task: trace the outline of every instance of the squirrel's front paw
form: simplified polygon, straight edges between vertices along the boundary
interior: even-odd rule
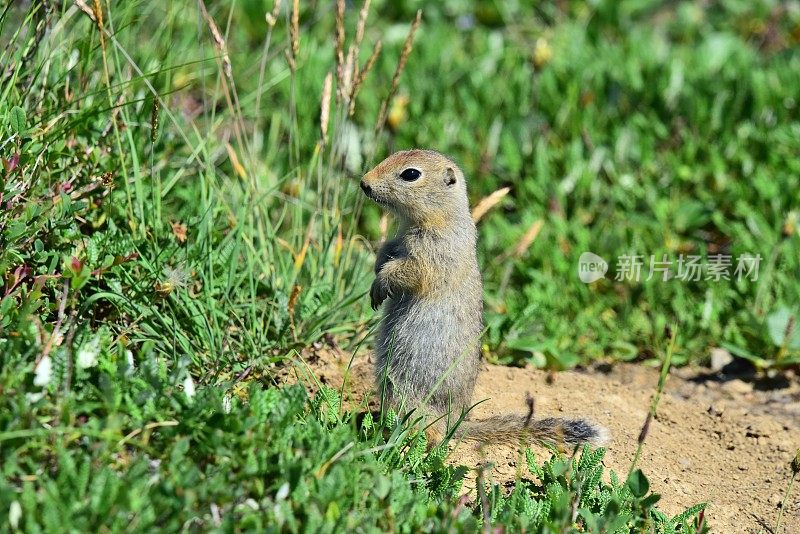
[[[370,292],[371,306],[373,310],[377,310],[381,305],[385,299],[389,296],[388,292],[378,280],[376,279],[372,284]]]

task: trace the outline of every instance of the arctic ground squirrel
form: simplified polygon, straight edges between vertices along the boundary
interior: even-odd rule
[[[557,444],[603,443],[607,435],[605,428],[582,419],[548,418],[537,419],[526,413],[501,415],[473,421],[468,415],[481,360],[480,339],[483,328],[483,304],[482,281],[476,254],[477,230],[471,217],[464,174],[453,161],[436,151],[416,149],[396,152],[364,175],[360,185],[366,196],[394,214],[400,223],[397,236],[384,244],[378,252],[370,295],[373,308],[385,307],[376,342],[376,378],[382,401],[403,414],[411,410],[426,418],[428,438],[439,442],[462,416],[467,415],[453,432],[456,438],[488,442],[517,442],[536,441]]]

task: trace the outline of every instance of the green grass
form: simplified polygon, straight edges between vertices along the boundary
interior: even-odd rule
[[[510,494],[489,486],[481,503],[460,504],[457,487],[469,473],[445,465],[406,425],[387,424],[387,433],[360,429],[347,411],[330,418],[299,389],[275,390],[276,370],[312,343],[333,341],[354,351],[376,321],[365,296],[371,280],[371,247],[380,236],[378,208],[364,204],[354,178],[393,149],[421,146],[442,150],[463,165],[474,202],[505,185],[512,192],[480,222],[480,257],[486,284],[486,356],[504,363],[563,369],[595,360],[657,360],[665,324],[681,326],[672,363],[703,362],[711,347],[722,346],[762,368],[796,365],[800,360],[800,329],[794,328],[800,299],[800,177],[799,56],[800,12],[772,2],[725,1],[703,10],[691,2],[568,2],[531,8],[515,2],[373,2],[360,56],[362,66],[378,38],[384,48],[358,95],[352,118],[343,103],[333,99],[327,144],[320,134],[320,97],[326,73],[335,72],[333,5],[302,2],[296,70],[289,67],[289,4],[272,27],[263,21],[272,4],[243,0],[208,2],[206,18],[194,2],[102,2],[102,28],[72,2],[6,2],[0,9],[0,429],[0,509],[23,513],[17,525],[26,530],[109,528],[221,529],[270,527],[297,530],[316,521],[374,529],[473,529],[483,521],[542,530],[567,528],[580,515],[583,525],[619,521],[622,529],[665,522],[641,479],[611,485],[598,479],[597,452],[585,451],[580,461],[556,455],[543,466],[535,463]],[[680,254],[760,254],[758,281],[614,281],[617,257],[631,253],[674,259]],[[421,6],[425,12],[385,130],[373,129],[415,12]],[[611,263],[607,278],[586,286],[577,277],[578,257],[590,250]],[[542,230],[530,246],[514,249],[537,220]],[[356,30],[357,8],[348,7],[348,46]],[[693,524],[696,510],[672,523]],[[225,41],[214,41],[211,18]]]

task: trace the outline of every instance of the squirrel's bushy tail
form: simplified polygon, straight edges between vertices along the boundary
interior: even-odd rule
[[[455,436],[462,439],[485,442],[506,443],[518,443],[522,441],[536,441],[554,444],[569,444],[574,445],[586,443],[601,445],[608,440],[608,431],[603,427],[582,419],[570,419],[549,417],[541,419],[535,419],[523,414],[508,414],[477,420],[464,420],[456,431]]]

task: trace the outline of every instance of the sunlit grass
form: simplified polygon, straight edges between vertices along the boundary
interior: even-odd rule
[[[346,516],[331,489],[340,483],[374,492],[363,503],[375,528],[390,528],[406,511],[414,529],[457,515],[463,528],[475,527],[473,509],[449,500],[460,478],[404,427],[388,445],[348,419],[314,423],[319,406],[271,392],[281,365],[315,343],[335,343],[348,351],[362,345],[375,321],[364,296],[371,280],[371,247],[388,229],[375,207],[365,205],[354,178],[390,150],[422,145],[446,152],[465,169],[474,205],[482,199],[479,250],[486,288],[486,356],[505,362],[564,368],[596,360],[657,360],[664,325],[678,324],[684,340],[671,356],[674,365],[705,359],[709,348],[719,345],[763,368],[797,364],[798,243],[798,102],[797,12],[775,17],[770,3],[734,2],[699,13],[690,2],[673,9],[632,2],[521,7],[514,4],[459,2],[428,6],[415,35],[409,37],[416,6],[377,1],[364,13],[342,3],[285,2],[278,10],[254,0],[231,2],[10,2],[0,9],[0,390],[0,455],[3,467],[0,505],[52,529],[67,515],[55,494],[83,499],[74,528],[95,526],[113,515],[112,527],[210,528],[247,515],[259,527],[257,509],[336,521]],[[630,254],[761,254],[761,276],[753,282],[615,282],[615,257]],[[589,250],[609,260],[611,270],[605,279],[586,286],[577,277],[578,257]],[[331,439],[283,490],[292,450]],[[520,484],[511,502],[492,488],[493,508],[510,517],[539,490]],[[594,488],[638,506],[646,496],[626,494],[623,486]],[[564,479],[562,510],[571,510],[577,479]],[[294,506],[320,494],[320,511]],[[323,473],[337,465],[358,466],[350,475]],[[265,454],[286,463],[278,472],[264,466]],[[141,497],[155,486],[165,505]],[[168,478],[172,467],[191,473],[180,480]],[[658,516],[644,505],[637,521]],[[551,467],[567,470],[566,460],[555,458]],[[247,408],[254,395],[261,408]]]

